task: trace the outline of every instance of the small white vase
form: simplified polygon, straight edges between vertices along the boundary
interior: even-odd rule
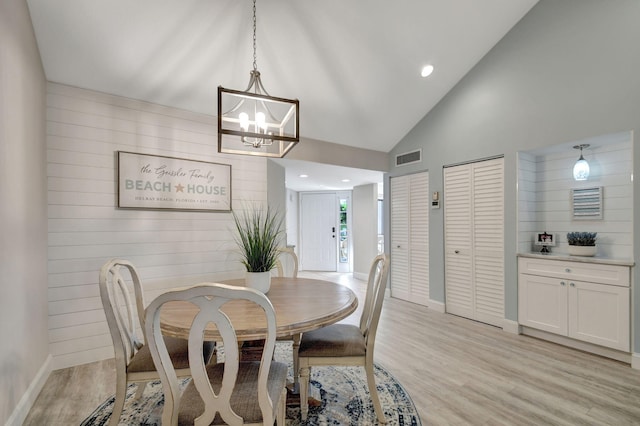
[[[265,272],[246,272],[245,279],[245,283],[246,287],[253,288],[261,292],[266,294],[270,289],[271,277],[271,271]]]
[[[596,255],[597,249],[595,245],[593,246],[583,246],[569,245],[568,247],[568,251],[570,255],[577,256],[586,256],[591,257]]]

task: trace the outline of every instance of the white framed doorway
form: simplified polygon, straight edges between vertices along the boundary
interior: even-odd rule
[[[352,268],[351,208],[351,191],[338,191],[336,192],[300,192],[299,197],[299,253],[301,270],[336,272],[351,272]]]

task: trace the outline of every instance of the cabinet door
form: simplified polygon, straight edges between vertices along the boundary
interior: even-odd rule
[[[630,308],[630,295],[629,288],[576,281],[570,281],[568,294],[569,302],[568,306],[569,314],[569,337],[628,352],[630,348],[630,332],[629,328]]]
[[[561,279],[523,274],[519,274],[519,323],[522,325],[566,336],[568,332],[567,293],[567,283]]]

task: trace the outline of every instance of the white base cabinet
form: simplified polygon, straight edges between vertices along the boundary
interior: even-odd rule
[[[630,352],[630,266],[574,261],[519,257],[518,269],[519,275],[519,321],[521,325],[626,352]]]

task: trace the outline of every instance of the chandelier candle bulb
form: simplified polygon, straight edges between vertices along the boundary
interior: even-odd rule
[[[249,118],[247,113],[243,112],[239,114],[240,126],[244,131],[248,131],[249,127]]]

